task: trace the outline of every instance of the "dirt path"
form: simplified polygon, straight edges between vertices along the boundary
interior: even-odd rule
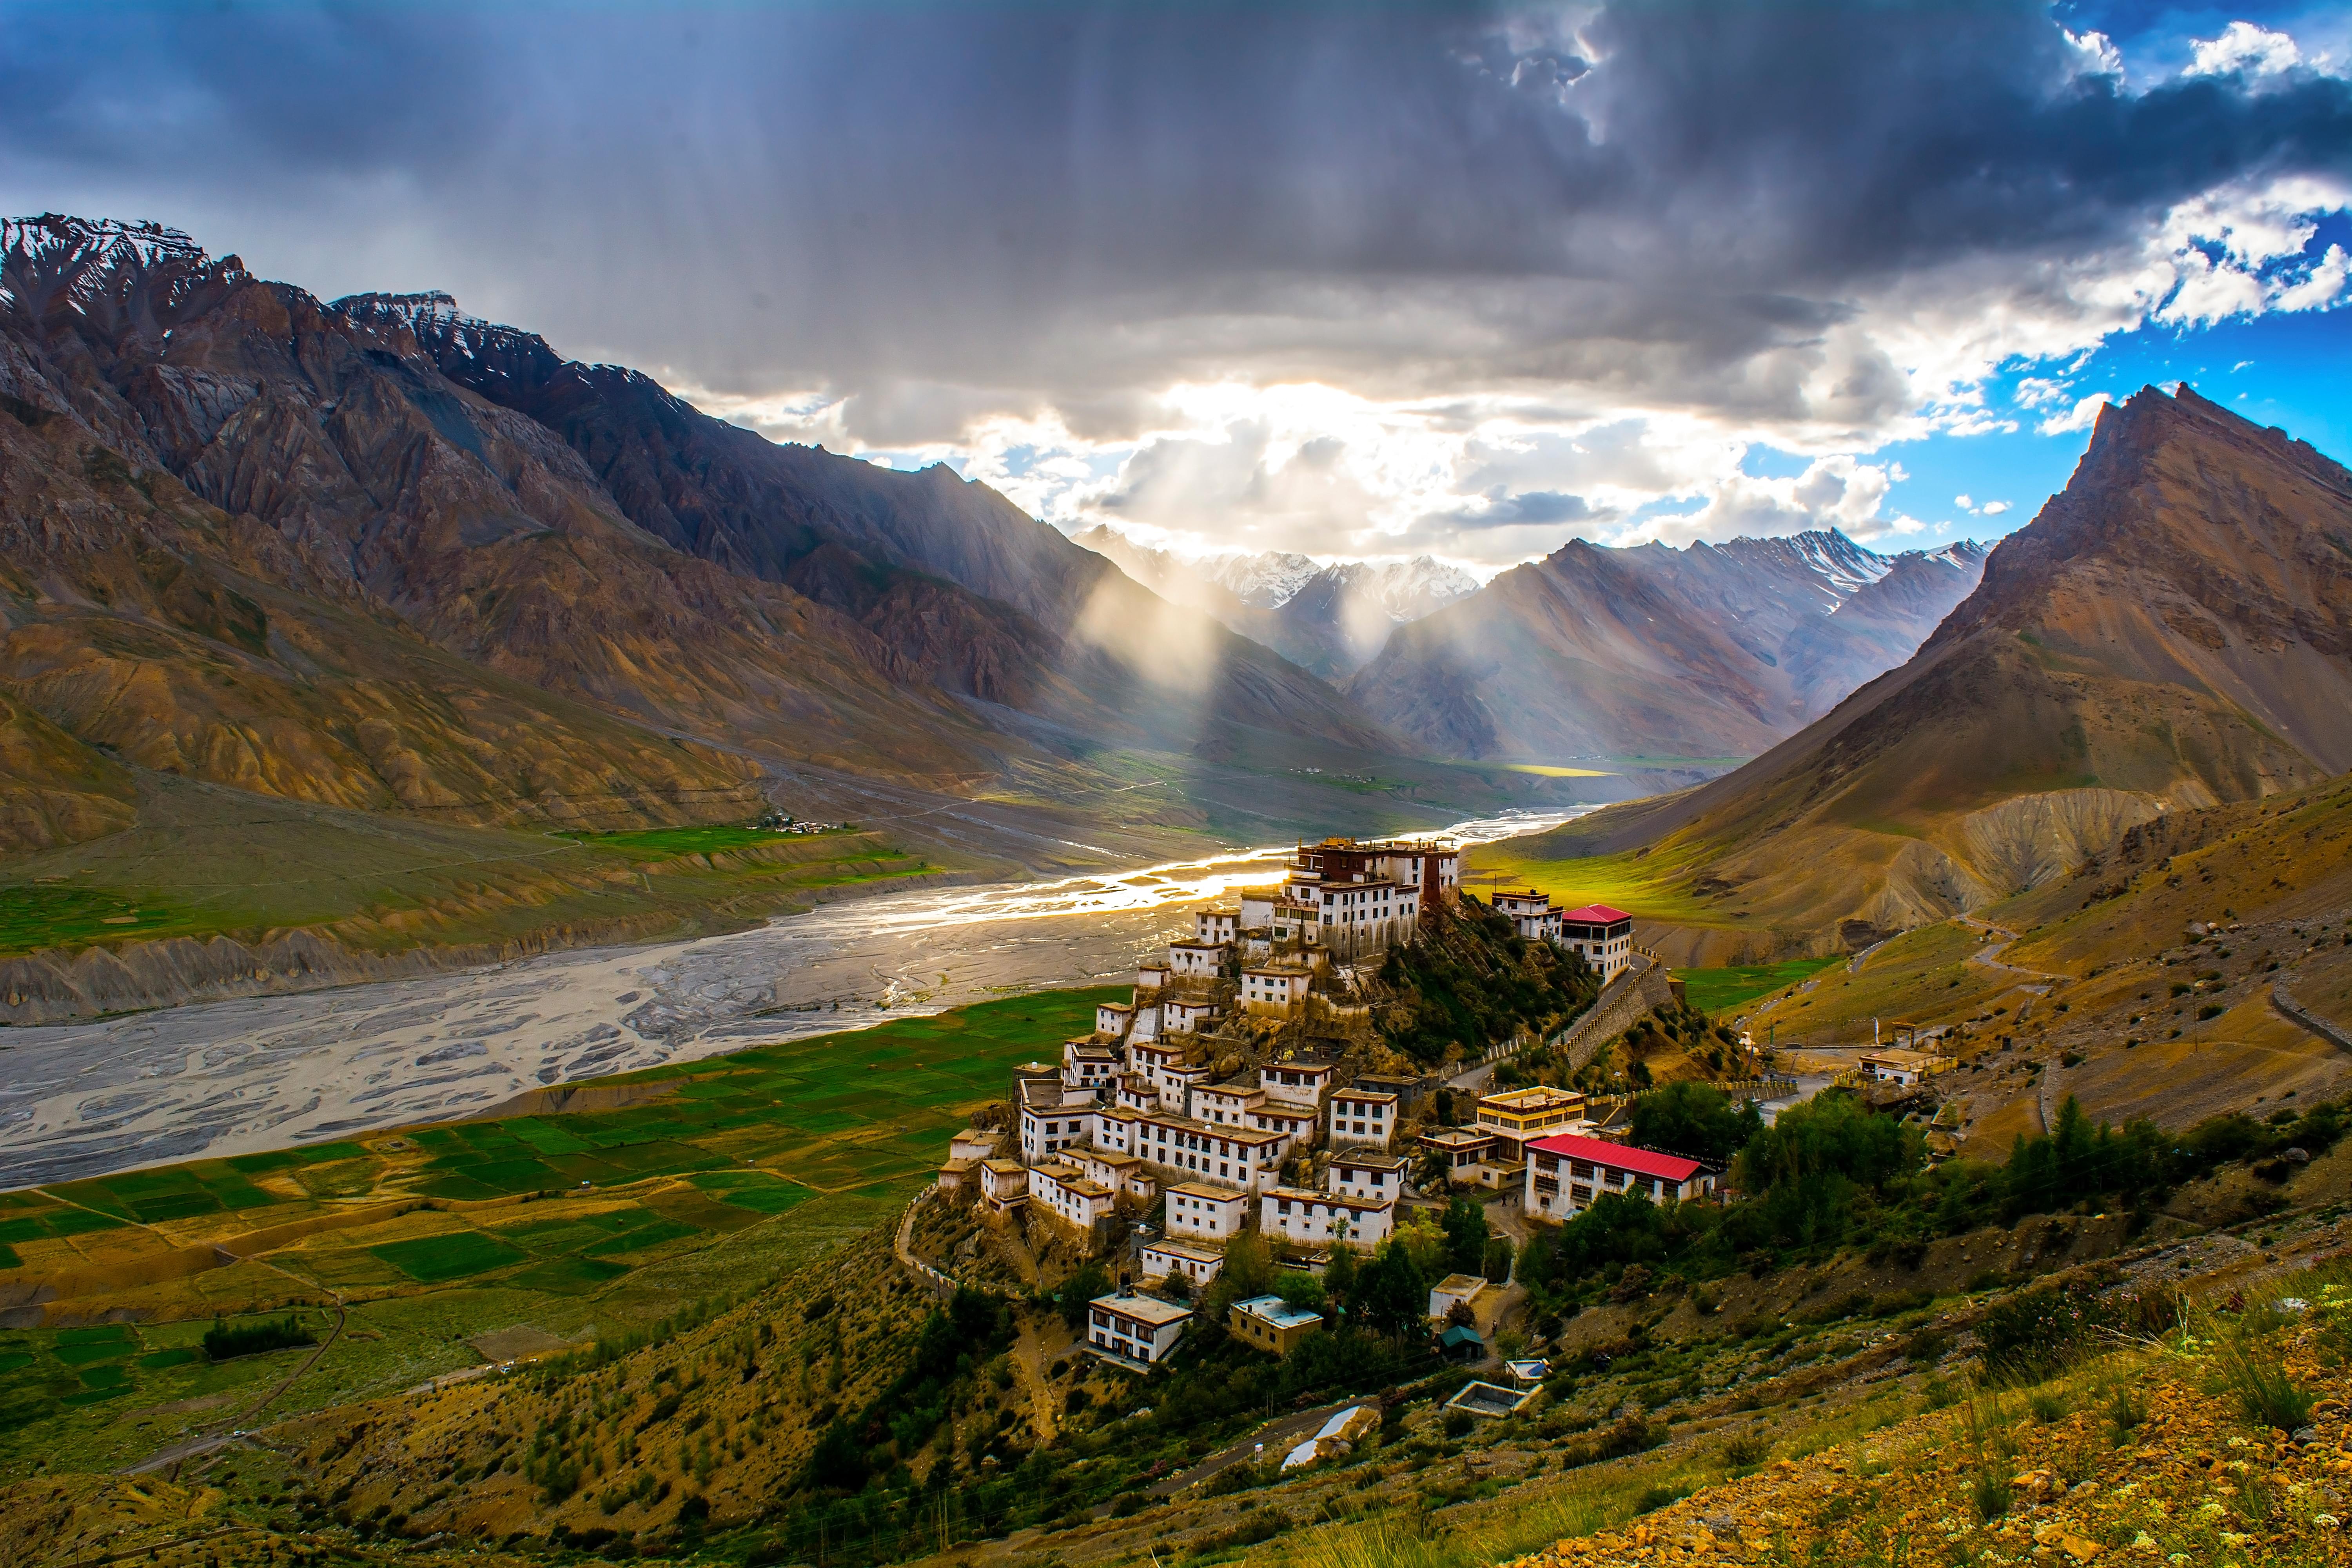
[[[1032,1324],[1023,1322],[1011,1353],[1017,1378],[1024,1389],[1031,1406],[1032,1425],[1041,1443],[1052,1443],[1058,1428],[1044,1369],[1047,1349],[1041,1334]]]

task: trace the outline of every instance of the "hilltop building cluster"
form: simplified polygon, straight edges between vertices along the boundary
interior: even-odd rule
[[[1413,942],[1460,897],[1460,849],[1427,842],[1370,844],[1331,837],[1297,849],[1279,885],[1241,889],[1233,904],[1195,910],[1191,932],[1139,968],[1129,1000],[1099,1004],[1090,1033],[1065,1042],[1059,1064],[1029,1063],[1014,1070],[1008,1127],[958,1135],[939,1185],[978,1203],[990,1221],[1047,1219],[1093,1250],[1116,1217],[1157,1218],[1159,1226],[1137,1252],[1145,1294],[1126,1289],[1091,1303],[1086,1341],[1095,1354],[1140,1369],[1172,1351],[1190,1310],[1162,1295],[1194,1296],[1221,1271],[1225,1243],[1246,1228],[1309,1262],[1339,1247],[1369,1252],[1393,1235],[1410,1190],[1408,1152],[1435,1156],[1448,1180],[1528,1193],[1529,1215],[1563,1220],[1601,1191],[1691,1194],[1712,1186],[1708,1174],[1652,1168],[1671,1157],[1620,1151],[1622,1107],[1541,1085],[1479,1098],[1473,1124],[1402,1136],[1415,1101],[1443,1080],[1370,1069],[1380,1054],[1370,1023],[1380,959]],[[1601,907],[1561,912],[1541,900],[1511,912],[1521,931],[1579,952],[1606,974],[1629,962],[1631,917]],[[1276,1351],[1293,1342],[1303,1325],[1261,1301],[1239,1305],[1235,1331]],[[1626,1156],[1612,1162],[1572,1152],[1564,1187],[1556,1146],[1589,1143]]]

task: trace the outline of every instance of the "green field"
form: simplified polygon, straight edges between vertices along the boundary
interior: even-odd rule
[[[1712,1016],[1781,988],[1795,984],[1842,961],[1835,956],[1787,962],[1774,964],[1675,971],[1675,978],[1684,981],[1688,1005]]]
[[[686,826],[600,834],[477,827],[341,809],[158,776],[140,800],[138,823],[121,832],[15,858],[0,868],[0,955],[175,936],[252,936],[268,931],[326,927],[345,944],[373,949],[512,938],[555,925],[576,930],[625,921],[642,935],[713,929],[807,902],[810,890],[933,871],[938,866],[877,835],[852,831],[793,837],[741,826]]]
[[[138,1457],[205,1419],[180,1407],[226,1394],[225,1410],[285,1375],[300,1355],[279,1352],[213,1365],[195,1348],[214,1316],[283,1318],[288,1299],[323,1303],[339,1291],[351,1308],[352,1332],[334,1343],[274,1414],[365,1397],[480,1362],[468,1339],[523,1323],[561,1338],[643,1327],[694,1300],[748,1289],[782,1268],[884,1220],[931,1175],[971,1106],[1003,1096],[1014,1063],[1057,1057],[1060,1041],[1090,1030],[1096,1002],[1125,992],[1100,988],[1028,995],[599,1081],[667,1090],[629,1109],[440,1124],[299,1149],[170,1166],[0,1196],[0,1241],[33,1252],[27,1269],[153,1256],[331,1212],[320,1199],[351,1200],[369,1235],[311,1234],[254,1260],[139,1289],[140,1323],[0,1331],[0,1479],[67,1452],[101,1468]],[[58,1303],[58,1315],[89,1321],[123,1303],[100,1293]],[[457,1203],[438,1213],[415,1199]]]
[[[658,858],[791,846],[822,844],[830,839],[856,837],[852,829],[807,834],[782,834],[771,830],[738,826],[689,826],[634,830],[560,835],[590,848]]]

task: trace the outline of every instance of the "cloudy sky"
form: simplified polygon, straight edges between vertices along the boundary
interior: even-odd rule
[[[1680,542],[1833,524],[1887,548],[2006,531],[2065,480],[2100,397],[2186,377],[2210,396],[2351,458],[2352,10],[2338,5],[1738,3],[1531,5],[814,0],[806,4],[0,3],[0,209],[160,219],[314,292],[445,289],[473,312],[540,331],[566,354],[638,365],[711,410],[771,434],[906,465],[945,459],[1066,528],[1106,520],[1160,542],[1375,557],[1429,552],[1485,571],[1584,538]]]

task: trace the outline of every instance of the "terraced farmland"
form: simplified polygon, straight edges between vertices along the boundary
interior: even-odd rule
[[[287,1351],[212,1365],[196,1347],[213,1320],[303,1312],[328,1347],[318,1363],[269,1407],[273,1415],[361,1397],[501,1359],[514,1332],[546,1347],[646,1327],[687,1301],[740,1291],[888,1217],[942,1159],[946,1137],[980,1103],[1001,1097],[1014,1063],[1058,1055],[1059,1041],[1087,1029],[1104,989],[1039,994],[596,1081],[585,1091],[602,1107],[406,1129],[301,1149],[182,1164],[0,1196],[0,1478],[24,1474],[44,1457],[119,1466],[191,1429],[233,1420],[312,1352]]]

